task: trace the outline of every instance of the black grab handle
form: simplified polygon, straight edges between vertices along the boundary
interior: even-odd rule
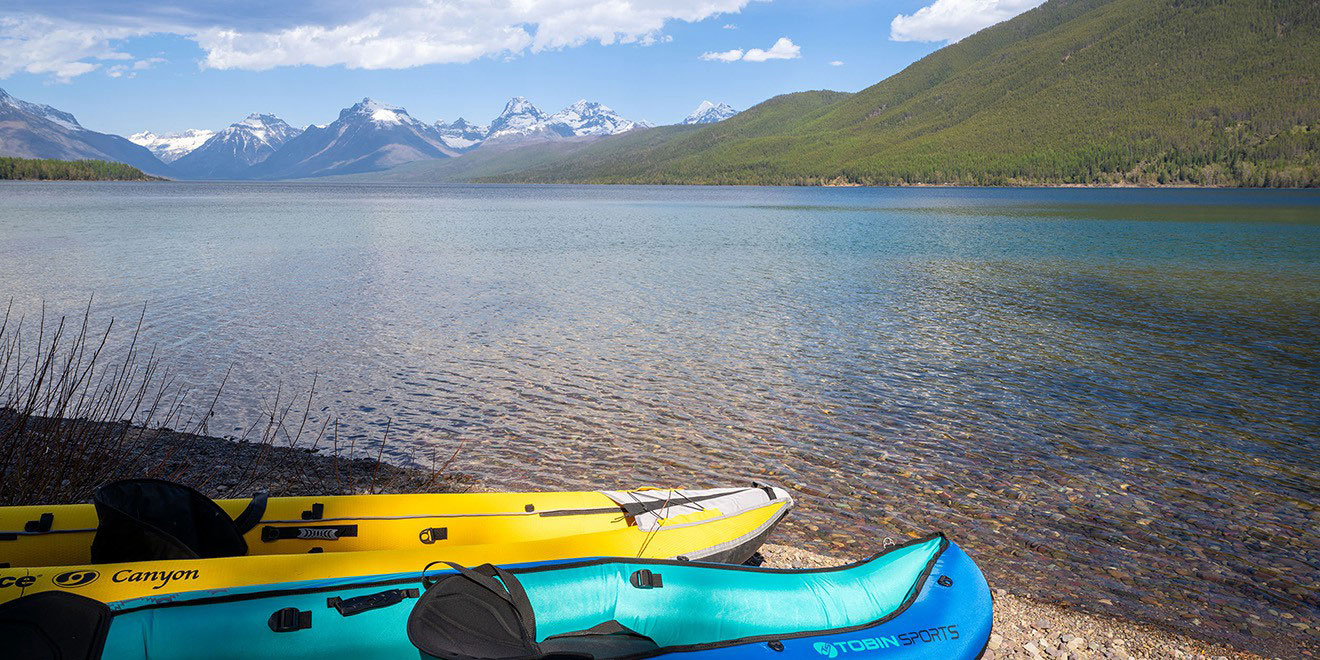
[[[333,597],[327,599],[327,607],[334,608],[344,617],[375,609],[386,607],[396,604],[407,598],[418,598],[419,590],[415,588],[409,589],[392,589],[373,594],[369,594],[345,599]]]

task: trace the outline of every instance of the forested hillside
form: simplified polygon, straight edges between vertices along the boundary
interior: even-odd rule
[[[0,180],[24,179],[39,180],[99,180],[140,181],[163,180],[146,174],[134,167],[120,163],[95,160],[82,160],[72,161],[48,159],[30,159],[7,157],[0,157]]]
[[[856,94],[808,92],[777,97],[721,123],[695,128],[638,131],[607,139],[562,157],[472,178],[487,181],[643,183],[892,184],[1180,184],[1256,186],[1320,186],[1320,3],[1312,0],[1052,0],[1038,8],[937,51],[890,78]]]

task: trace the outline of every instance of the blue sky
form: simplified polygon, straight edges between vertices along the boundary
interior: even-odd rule
[[[1042,0],[384,0],[370,3],[347,0],[289,3],[237,0],[158,3],[139,0],[8,0],[0,19],[0,86],[15,96],[73,112],[87,128],[120,134],[223,127],[253,112],[272,112],[299,126],[332,121],[340,109],[365,96],[402,106],[419,119],[490,121],[510,96],[522,95],[550,113],[580,98],[601,101],[629,118],[672,124],[706,98],[742,109],[780,93],[814,89],[857,91],[879,81],[947,43],[1040,4]]]

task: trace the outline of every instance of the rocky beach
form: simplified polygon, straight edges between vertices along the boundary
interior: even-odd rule
[[[148,474],[192,485],[213,498],[243,497],[258,489],[278,495],[342,494],[487,490],[474,476],[450,470],[449,460],[431,469],[405,467],[365,457],[348,458],[345,448],[336,451],[334,446],[281,446],[268,442],[245,442],[162,429],[147,430],[106,425],[105,432],[124,435],[127,450],[161,457]],[[991,582],[995,597],[994,630],[984,658],[1036,658],[1150,660],[1169,658],[1270,658],[1128,620],[1120,614],[1102,616],[1008,592]],[[818,568],[852,563],[862,557],[825,555],[781,539],[801,535],[791,515],[783,527],[750,562],[773,568]],[[974,556],[985,570],[995,562],[994,556]],[[1298,656],[1313,657],[1312,651],[1301,648]],[[1309,632],[1299,627],[1299,636]]]

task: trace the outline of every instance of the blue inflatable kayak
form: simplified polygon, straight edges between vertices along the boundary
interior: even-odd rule
[[[451,659],[493,659],[546,657],[639,658],[665,656],[718,659],[842,658],[973,659],[983,654],[992,626],[992,599],[985,578],[969,557],[939,534],[893,548],[869,560],[844,567],[814,570],[783,570],[662,560],[605,559],[509,569],[486,566],[476,570],[453,566],[458,571],[436,579],[414,607],[408,622],[408,637],[425,657]]]
[[[815,570],[781,570],[679,561],[628,559],[571,560],[504,567],[455,568],[420,572],[263,585],[172,594],[104,604],[66,591],[41,592],[0,605],[0,636],[14,657],[79,659],[268,658],[348,658],[360,660],[427,657],[450,658],[528,658],[565,654],[585,658],[646,657],[665,655],[710,658],[976,658],[991,634],[991,597],[984,578],[969,557],[939,534],[891,548],[870,560],[844,567]]]

